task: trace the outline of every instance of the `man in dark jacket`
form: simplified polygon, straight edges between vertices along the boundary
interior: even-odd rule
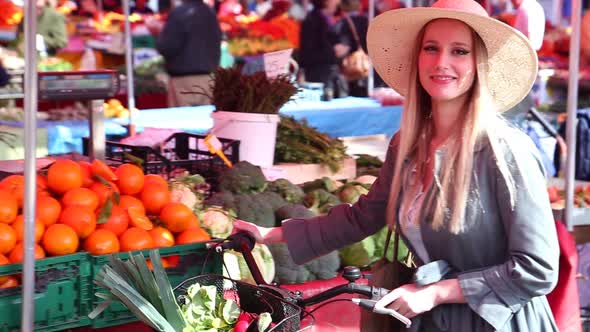
[[[299,62],[304,72],[306,82],[320,82],[324,84],[325,94],[328,90],[336,97],[343,97],[348,95],[348,89],[347,84],[340,74],[339,64],[341,60],[349,51],[349,47],[343,43],[334,26],[335,22],[334,16],[339,4],[340,0],[312,0],[314,8],[306,17],[301,25],[300,36]]]
[[[165,59],[166,69],[170,77],[168,96],[170,107],[211,104],[209,98],[200,94],[184,92],[209,92],[210,73],[219,65],[220,55],[221,32],[217,18],[213,10],[201,0],[185,0],[182,4],[171,11],[161,33],[158,37],[157,44],[157,49]]]

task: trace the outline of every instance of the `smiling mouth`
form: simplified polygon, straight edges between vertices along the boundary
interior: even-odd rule
[[[434,81],[437,82],[442,82],[440,83],[450,82],[456,79],[457,78],[452,76],[446,75],[433,75],[429,77]]]

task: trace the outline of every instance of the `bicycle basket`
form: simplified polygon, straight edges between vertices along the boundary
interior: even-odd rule
[[[283,299],[259,286],[257,286],[227,278],[220,275],[205,274],[188,279],[177,286],[174,290],[174,292],[179,304],[183,305],[183,298],[187,293],[189,287],[196,283],[207,286],[215,285],[218,293],[226,299],[230,299],[237,302],[241,310],[255,314],[260,314],[266,312],[271,314],[274,326],[266,331],[281,332],[291,332],[300,330],[300,318],[301,308]]]

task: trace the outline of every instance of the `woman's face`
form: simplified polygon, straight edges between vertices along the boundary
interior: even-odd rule
[[[442,102],[451,101],[464,96],[470,89],[473,84],[476,72],[475,55],[471,29],[465,24],[457,20],[445,19],[440,19],[429,23],[426,27],[419,54],[418,65],[419,79],[422,86],[430,96],[433,102]]]

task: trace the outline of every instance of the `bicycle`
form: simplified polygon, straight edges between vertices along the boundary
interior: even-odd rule
[[[242,254],[256,284],[254,285],[213,274],[206,274],[187,279],[174,289],[179,302],[182,303],[189,287],[196,283],[203,285],[215,285],[219,294],[232,299],[239,303],[240,308],[248,313],[259,314],[266,312],[271,314],[274,326],[266,331],[283,332],[304,331],[314,326],[313,312],[326,304],[331,303],[331,299],[342,294],[354,294],[366,297],[347,299],[363,308],[379,314],[388,314],[410,327],[412,321],[392,309],[374,307],[377,301],[390,292],[390,290],[356,283],[363,275],[358,267],[345,267],[342,276],[349,282],[334,287],[305,299],[300,291],[291,291],[274,284],[266,283],[251,253],[256,241],[249,233],[239,232],[224,239],[214,240],[207,243],[207,248],[217,253],[221,253],[226,250],[234,250]],[[312,317],[312,323],[305,327],[301,327],[301,321],[308,316]],[[317,304],[321,305],[308,312],[304,309]]]

